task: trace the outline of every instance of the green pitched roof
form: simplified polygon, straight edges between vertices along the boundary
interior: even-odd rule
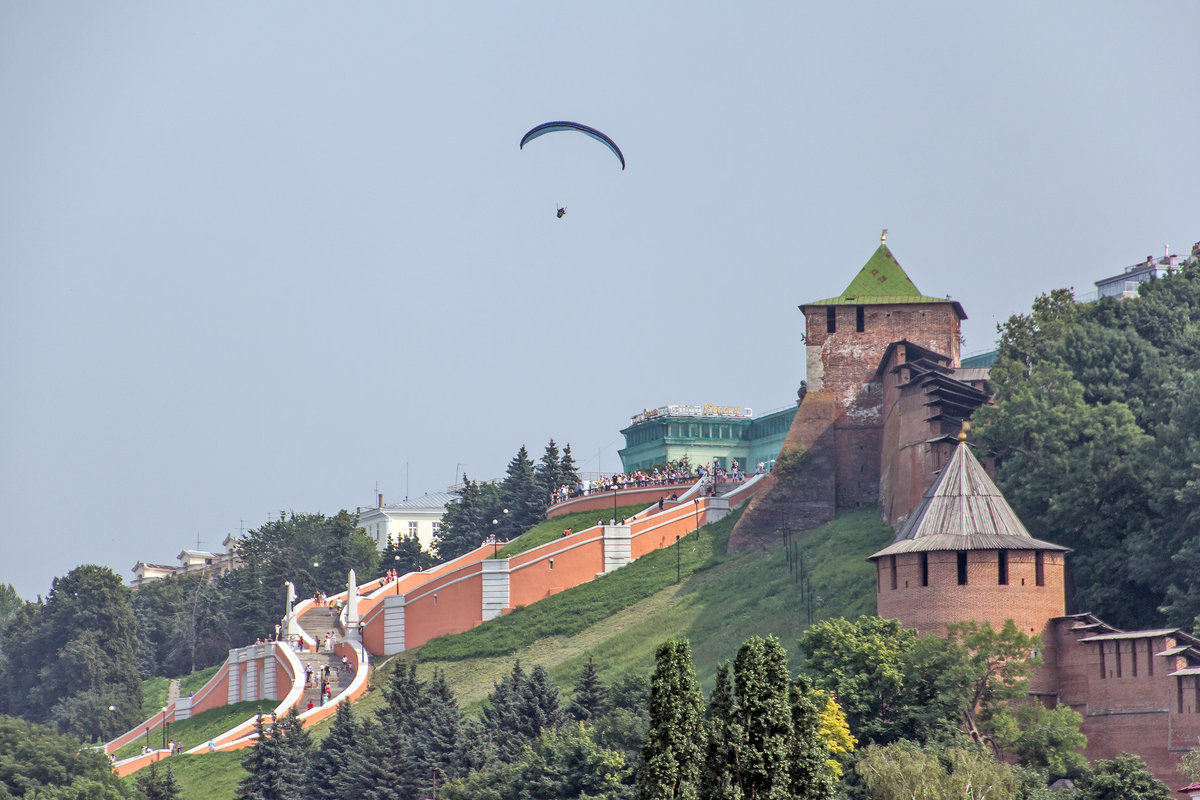
[[[904,303],[941,303],[952,302],[947,299],[922,295],[909,278],[886,245],[881,243],[876,251],[840,296],[805,303],[801,306],[858,305],[897,304]],[[966,317],[959,304],[954,302],[954,306],[962,318]]]

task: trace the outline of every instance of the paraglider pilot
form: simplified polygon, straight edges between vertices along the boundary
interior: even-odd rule
[[[566,211],[566,207],[558,207],[557,210],[557,218],[561,218],[565,215]]]

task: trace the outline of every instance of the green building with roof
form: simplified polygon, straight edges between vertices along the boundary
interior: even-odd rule
[[[731,469],[734,459],[746,473],[753,473],[761,460],[769,470],[778,455],[796,412],[795,404],[754,419],[750,407],[704,405],[670,405],[646,410],[631,418],[629,426],[621,430],[627,445],[619,451],[624,471],[648,470],[660,465],[685,461],[692,467],[715,462],[727,469]]]

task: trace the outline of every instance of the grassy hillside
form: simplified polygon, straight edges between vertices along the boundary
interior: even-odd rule
[[[166,733],[166,738],[182,744],[185,749],[201,744],[233,727],[260,712],[268,714],[275,708],[278,702],[267,700],[263,701],[248,701],[207,710],[187,719],[172,723]],[[117,750],[113,755],[117,761],[140,753],[143,745],[148,742],[154,748],[162,747],[164,732],[160,729],[151,730],[148,738],[143,736]]]
[[[436,668],[443,669],[462,707],[474,711],[518,657],[525,665],[544,664],[566,696],[590,654],[606,682],[630,671],[651,672],[655,647],[666,638],[685,635],[691,641],[698,674],[707,692],[711,689],[718,663],[731,658],[748,635],[778,635],[796,664],[795,641],[808,624],[808,607],[798,586],[799,571],[791,566],[783,543],[731,556],[724,555],[736,513],[683,539],[677,554],[674,546],[646,555],[626,567],[461,634],[436,639],[415,651],[375,662],[370,691],[354,707],[358,715],[369,713],[384,702],[380,689],[397,665],[417,658],[419,670],[425,678]],[[874,569],[864,558],[890,541],[891,533],[873,508],[845,512],[829,525],[793,536],[793,549],[802,556],[812,588],[813,620],[873,613],[875,606]],[[243,773],[239,753],[170,758],[187,800],[230,800]],[[327,721],[311,729],[315,740],[322,739],[331,723]],[[557,534],[571,522],[555,520]],[[677,556],[681,581],[676,584]]]
[[[648,554],[623,569],[461,634],[436,639],[417,650],[395,658],[378,670],[372,684],[381,685],[397,661],[417,658],[423,674],[442,668],[463,705],[476,706],[518,657],[526,664],[545,664],[560,687],[569,690],[590,654],[606,681],[628,671],[650,672],[656,645],[671,636],[689,637],[699,676],[706,689],[710,688],[719,662],[733,657],[744,638],[754,634],[775,634],[793,652],[796,638],[808,623],[808,609],[797,584],[797,570],[790,569],[783,542],[767,548],[726,557],[725,548],[737,514],[682,540],[679,558],[682,583],[675,584],[676,554],[673,547]],[[813,596],[813,620],[874,612],[874,570],[864,558],[891,540],[891,530],[880,522],[875,508],[844,512],[832,523],[794,537],[793,544],[808,567]],[[383,701],[378,692],[371,692],[355,709],[368,710]]]
[[[569,528],[573,531],[579,531],[593,526],[599,521],[615,518],[619,520],[641,512],[647,504],[616,507],[615,514],[610,504],[605,510],[579,512],[543,521],[499,549],[498,557],[504,558],[514,556],[556,539],[560,537],[565,529]]]
[[[247,751],[236,751],[197,755],[177,755],[160,762],[160,767],[169,767],[180,786],[180,796],[186,800],[230,800],[235,796],[238,783],[247,774],[240,764]]]

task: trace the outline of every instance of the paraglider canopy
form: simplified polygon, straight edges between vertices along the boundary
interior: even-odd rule
[[[552,121],[536,126],[523,136],[519,146],[522,150],[526,143],[547,133],[562,131],[576,131],[584,134],[606,145],[620,161],[623,171],[625,167],[625,160],[621,151],[614,141],[604,133],[591,127],[570,121]]]

